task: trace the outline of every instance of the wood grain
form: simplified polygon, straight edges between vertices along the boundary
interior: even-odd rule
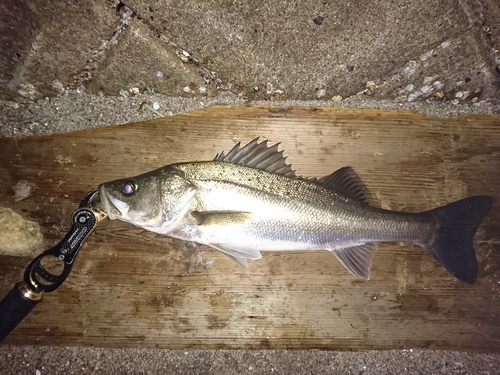
[[[4,344],[181,348],[311,348],[353,350],[404,348],[434,348],[500,352],[500,254],[499,250],[500,116],[463,116],[441,119],[410,112],[300,107],[214,107],[189,114],[139,123],[71,133],[0,140],[0,203],[41,224],[47,248],[55,244],[68,229],[70,216],[85,193],[104,181],[134,175],[174,162],[212,159],[217,153],[258,136],[281,142],[289,161],[303,176],[322,176],[348,164],[355,169],[383,208],[406,211],[422,211],[472,194],[494,195],[494,207],[479,229],[475,242],[480,268],[478,282],[472,287],[453,278],[423,249],[408,244],[386,243],[378,245],[370,282],[354,278],[327,252],[266,253],[262,260],[251,262],[248,273],[219,252],[150,233],[121,222],[103,221],[80,253],[71,276],[59,290],[47,296],[7,339]],[[4,296],[20,277],[30,259],[1,256],[0,261],[0,295]],[[15,203],[13,187],[22,179],[34,185],[32,196]]]

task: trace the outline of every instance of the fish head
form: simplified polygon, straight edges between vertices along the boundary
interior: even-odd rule
[[[102,205],[110,220],[118,219],[155,232],[166,234],[176,226],[189,211],[196,190],[192,184],[177,173],[173,172],[167,168],[153,171],[145,174],[130,178],[121,179],[104,183],[98,187],[99,195]]]
[[[161,218],[160,191],[158,180],[155,176],[149,175],[142,175],[140,176],[112,181],[101,184],[98,188],[100,199],[105,210],[111,220],[117,219],[138,225],[149,223],[153,223]]]

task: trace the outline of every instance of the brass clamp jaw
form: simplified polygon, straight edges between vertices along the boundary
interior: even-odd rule
[[[100,221],[107,217],[105,213],[92,206],[98,199],[98,191],[95,189],[87,193],[82,200],[77,210],[73,213],[72,220],[72,226],[64,237],[58,244],[42,253],[30,262],[25,271],[24,276],[24,286],[28,295],[29,291],[33,294],[49,293],[57,289],[66,279],[71,271],[75,259],[84,242],[90,235]],[[62,270],[59,274],[55,274],[45,268],[42,264],[43,261],[62,262]]]

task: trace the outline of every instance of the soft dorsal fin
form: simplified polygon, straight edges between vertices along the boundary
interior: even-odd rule
[[[370,195],[366,187],[354,170],[350,167],[343,167],[329,175],[321,178],[312,180],[311,182],[315,183],[329,190],[338,192],[349,197],[363,202],[368,204],[371,203]]]
[[[214,161],[226,162],[245,166],[258,169],[292,178],[296,177],[295,172],[291,167],[291,165],[286,163],[286,157],[283,156],[283,151],[278,151],[279,142],[269,147],[266,140],[260,143],[258,142],[259,138],[256,138],[246,145],[240,148],[240,142],[233,147],[226,156],[223,152],[215,157]]]

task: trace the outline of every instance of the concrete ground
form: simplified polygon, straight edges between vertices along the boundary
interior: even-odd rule
[[[275,374],[279,375],[302,374],[342,374],[365,375],[398,374],[418,375],[425,374],[442,375],[457,374],[490,375],[499,374],[500,360],[499,355],[489,354],[478,354],[425,350],[350,352],[270,350],[264,351],[220,350],[173,350],[117,349],[81,348],[54,348],[50,347],[8,348],[0,347],[0,358],[4,359],[0,364],[0,375],[19,374],[37,374],[41,375],[76,374],[222,374],[230,375],[249,374]]]
[[[149,3],[141,0],[76,2],[63,0],[0,2],[0,136],[5,137],[68,131],[130,122],[183,113],[215,104],[268,104],[410,109],[438,116],[449,116],[461,113],[500,113],[500,5],[497,0],[415,0],[367,2],[361,0],[284,2],[208,1],[173,2],[166,0]],[[0,346],[0,374],[117,373],[313,373],[379,374],[383,373],[500,374],[500,355],[418,350],[355,353],[312,351],[186,351]]]

